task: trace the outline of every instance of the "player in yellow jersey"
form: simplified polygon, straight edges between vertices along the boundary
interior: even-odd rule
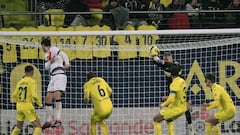
[[[90,131],[91,135],[96,135],[96,124],[99,123],[102,131],[103,135],[108,135],[108,131],[107,126],[104,121],[106,119],[111,115],[113,107],[110,97],[112,93],[112,89],[104,79],[100,77],[97,77],[95,73],[91,72],[90,71],[87,75],[87,80],[88,80],[84,85],[84,102],[87,103],[88,103],[90,97],[91,98],[94,108],[94,110],[91,116]]]
[[[213,115],[208,117],[205,121],[206,131],[206,135],[211,135],[213,131],[215,134],[216,135],[220,135],[220,130],[218,126],[217,125],[218,123],[222,123],[233,118],[235,116],[236,110],[236,109],[230,96],[224,88],[215,82],[215,76],[212,74],[207,74],[205,77],[205,79],[207,87],[211,88],[214,96],[214,101],[211,102],[207,104],[203,104],[202,109],[202,111],[206,111],[211,110],[215,108],[219,108],[219,112],[217,112]]]
[[[33,80],[34,68],[30,65],[25,67],[25,76],[18,82],[14,92],[13,93],[13,97],[16,101],[17,115],[17,122],[16,126],[13,130],[11,134],[12,135],[18,135],[23,126],[25,118],[35,126],[35,128],[33,134],[34,135],[40,135],[42,130],[41,127],[40,120],[37,113],[34,108],[33,103],[34,101],[41,109],[42,105],[42,104],[36,93],[37,84],[35,80]]]
[[[165,52],[163,56],[163,60],[162,61],[159,55],[159,53],[160,49],[155,45],[154,45],[150,47],[150,56],[155,64],[160,67],[160,68],[164,70],[164,73],[166,77],[166,80],[168,88],[170,88],[170,84],[172,83],[172,79],[170,71],[169,71],[172,66],[177,66],[179,68],[179,72],[178,75],[183,78],[183,76],[181,66],[175,59],[174,61],[172,54],[169,52]],[[187,126],[189,135],[194,135],[194,130],[192,124],[191,109],[192,111],[191,100],[188,100],[188,108],[186,112],[185,111],[185,116],[187,121],[188,127]],[[166,96],[163,96],[162,98],[163,100],[167,99]],[[171,126],[171,123],[168,123],[168,126]],[[171,132],[170,130],[169,132]]]
[[[154,129],[155,135],[162,135],[161,121],[166,120],[167,124],[170,123],[185,113],[187,109],[186,98],[185,87],[186,89],[186,84],[185,80],[178,76],[179,68],[176,66],[174,66],[170,68],[171,78],[172,76],[172,82],[170,85],[170,93],[167,99],[164,103],[160,104],[160,108],[166,107],[157,114],[155,115],[153,119],[154,123]],[[174,135],[174,128],[172,123],[171,126],[168,126],[169,135]]]

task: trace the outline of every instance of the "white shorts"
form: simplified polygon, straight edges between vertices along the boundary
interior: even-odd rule
[[[51,77],[50,81],[48,85],[47,92],[54,92],[58,90],[65,92],[66,88],[67,80],[67,78],[65,74],[56,74],[58,75],[51,76]]]

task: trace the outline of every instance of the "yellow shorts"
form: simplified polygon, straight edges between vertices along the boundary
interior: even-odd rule
[[[33,105],[26,104],[25,107],[21,105],[22,106],[17,106],[17,118],[15,118],[19,121],[24,121],[26,119],[30,122],[31,122],[35,121],[38,117],[38,115],[36,111],[33,106]]]
[[[169,121],[175,120],[179,117],[184,114],[186,110],[185,110],[178,108],[166,108],[168,109],[161,110],[160,113],[163,117],[165,120],[171,120]]]
[[[109,118],[109,117],[112,113],[112,109],[114,108],[111,107],[106,107],[104,110],[103,112],[103,110],[101,111],[94,110],[92,114],[92,115],[91,119],[96,122],[99,122],[104,120],[108,118]]]
[[[235,115],[236,111],[232,110],[234,111],[223,111],[225,110],[218,112],[214,114],[214,117],[219,120],[220,123],[222,123],[233,118]]]

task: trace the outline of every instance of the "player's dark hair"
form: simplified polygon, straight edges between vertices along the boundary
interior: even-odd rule
[[[87,80],[89,81],[91,78],[96,77],[98,76],[93,72],[88,72],[87,75]]]
[[[180,69],[179,68],[178,66],[173,66],[170,68],[170,72],[172,76],[178,76],[179,74]]]
[[[163,56],[170,56],[173,55],[169,52],[165,52]]]
[[[215,78],[214,74],[210,73],[208,74],[206,74],[205,77],[206,80],[210,80],[213,84],[215,82]]]
[[[46,38],[41,41],[41,45],[50,46],[51,46],[51,42],[50,39]]]
[[[25,67],[25,73],[30,73],[34,70],[33,66],[29,65]]]

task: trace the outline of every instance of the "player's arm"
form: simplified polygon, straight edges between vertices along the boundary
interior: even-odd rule
[[[50,69],[51,62],[50,61],[46,61],[48,62],[45,62],[45,69],[48,70]]]
[[[64,69],[68,69],[69,67],[69,59],[67,55],[67,54],[62,51],[60,51],[59,54],[63,59],[65,63],[64,68]]]
[[[14,91],[13,94],[13,98],[16,102],[18,98],[18,83],[17,86]]]
[[[86,105],[89,101],[90,94],[89,89],[88,90],[86,83],[84,86],[84,103],[86,103]]]
[[[150,55],[153,60],[154,64],[158,65],[159,66],[165,70],[167,67],[171,67],[176,65],[175,64],[170,62],[167,62],[161,59],[158,55],[159,55],[159,51],[160,49],[155,45],[154,45],[149,48],[150,50]]]
[[[215,100],[207,104],[206,110],[209,111],[207,110],[211,110],[220,106],[220,101],[219,100]]]
[[[30,85],[32,85],[30,89],[30,90],[32,94],[32,99],[35,103],[36,102],[37,105],[41,108],[43,106],[36,92],[37,90],[37,85],[35,81],[34,83]]]
[[[214,93],[214,101],[213,101],[209,103],[208,104],[206,108],[207,112],[209,110],[211,110],[220,106],[220,95],[222,94],[218,93]]]
[[[167,107],[167,106],[175,101],[176,91],[172,90],[171,89],[170,94],[168,98],[165,102],[160,105],[160,107]]]
[[[162,60],[158,57],[159,53],[159,51],[160,49],[155,45],[151,46],[149,49],[150,53],[150,57],[152,58],[154,63],[161,66],[162,65],[164,64],[164,60]]]
[[[112,93],[112,89],[107,82],[105,82],[106,84],[107,91],[109,95],[110,97]]]

